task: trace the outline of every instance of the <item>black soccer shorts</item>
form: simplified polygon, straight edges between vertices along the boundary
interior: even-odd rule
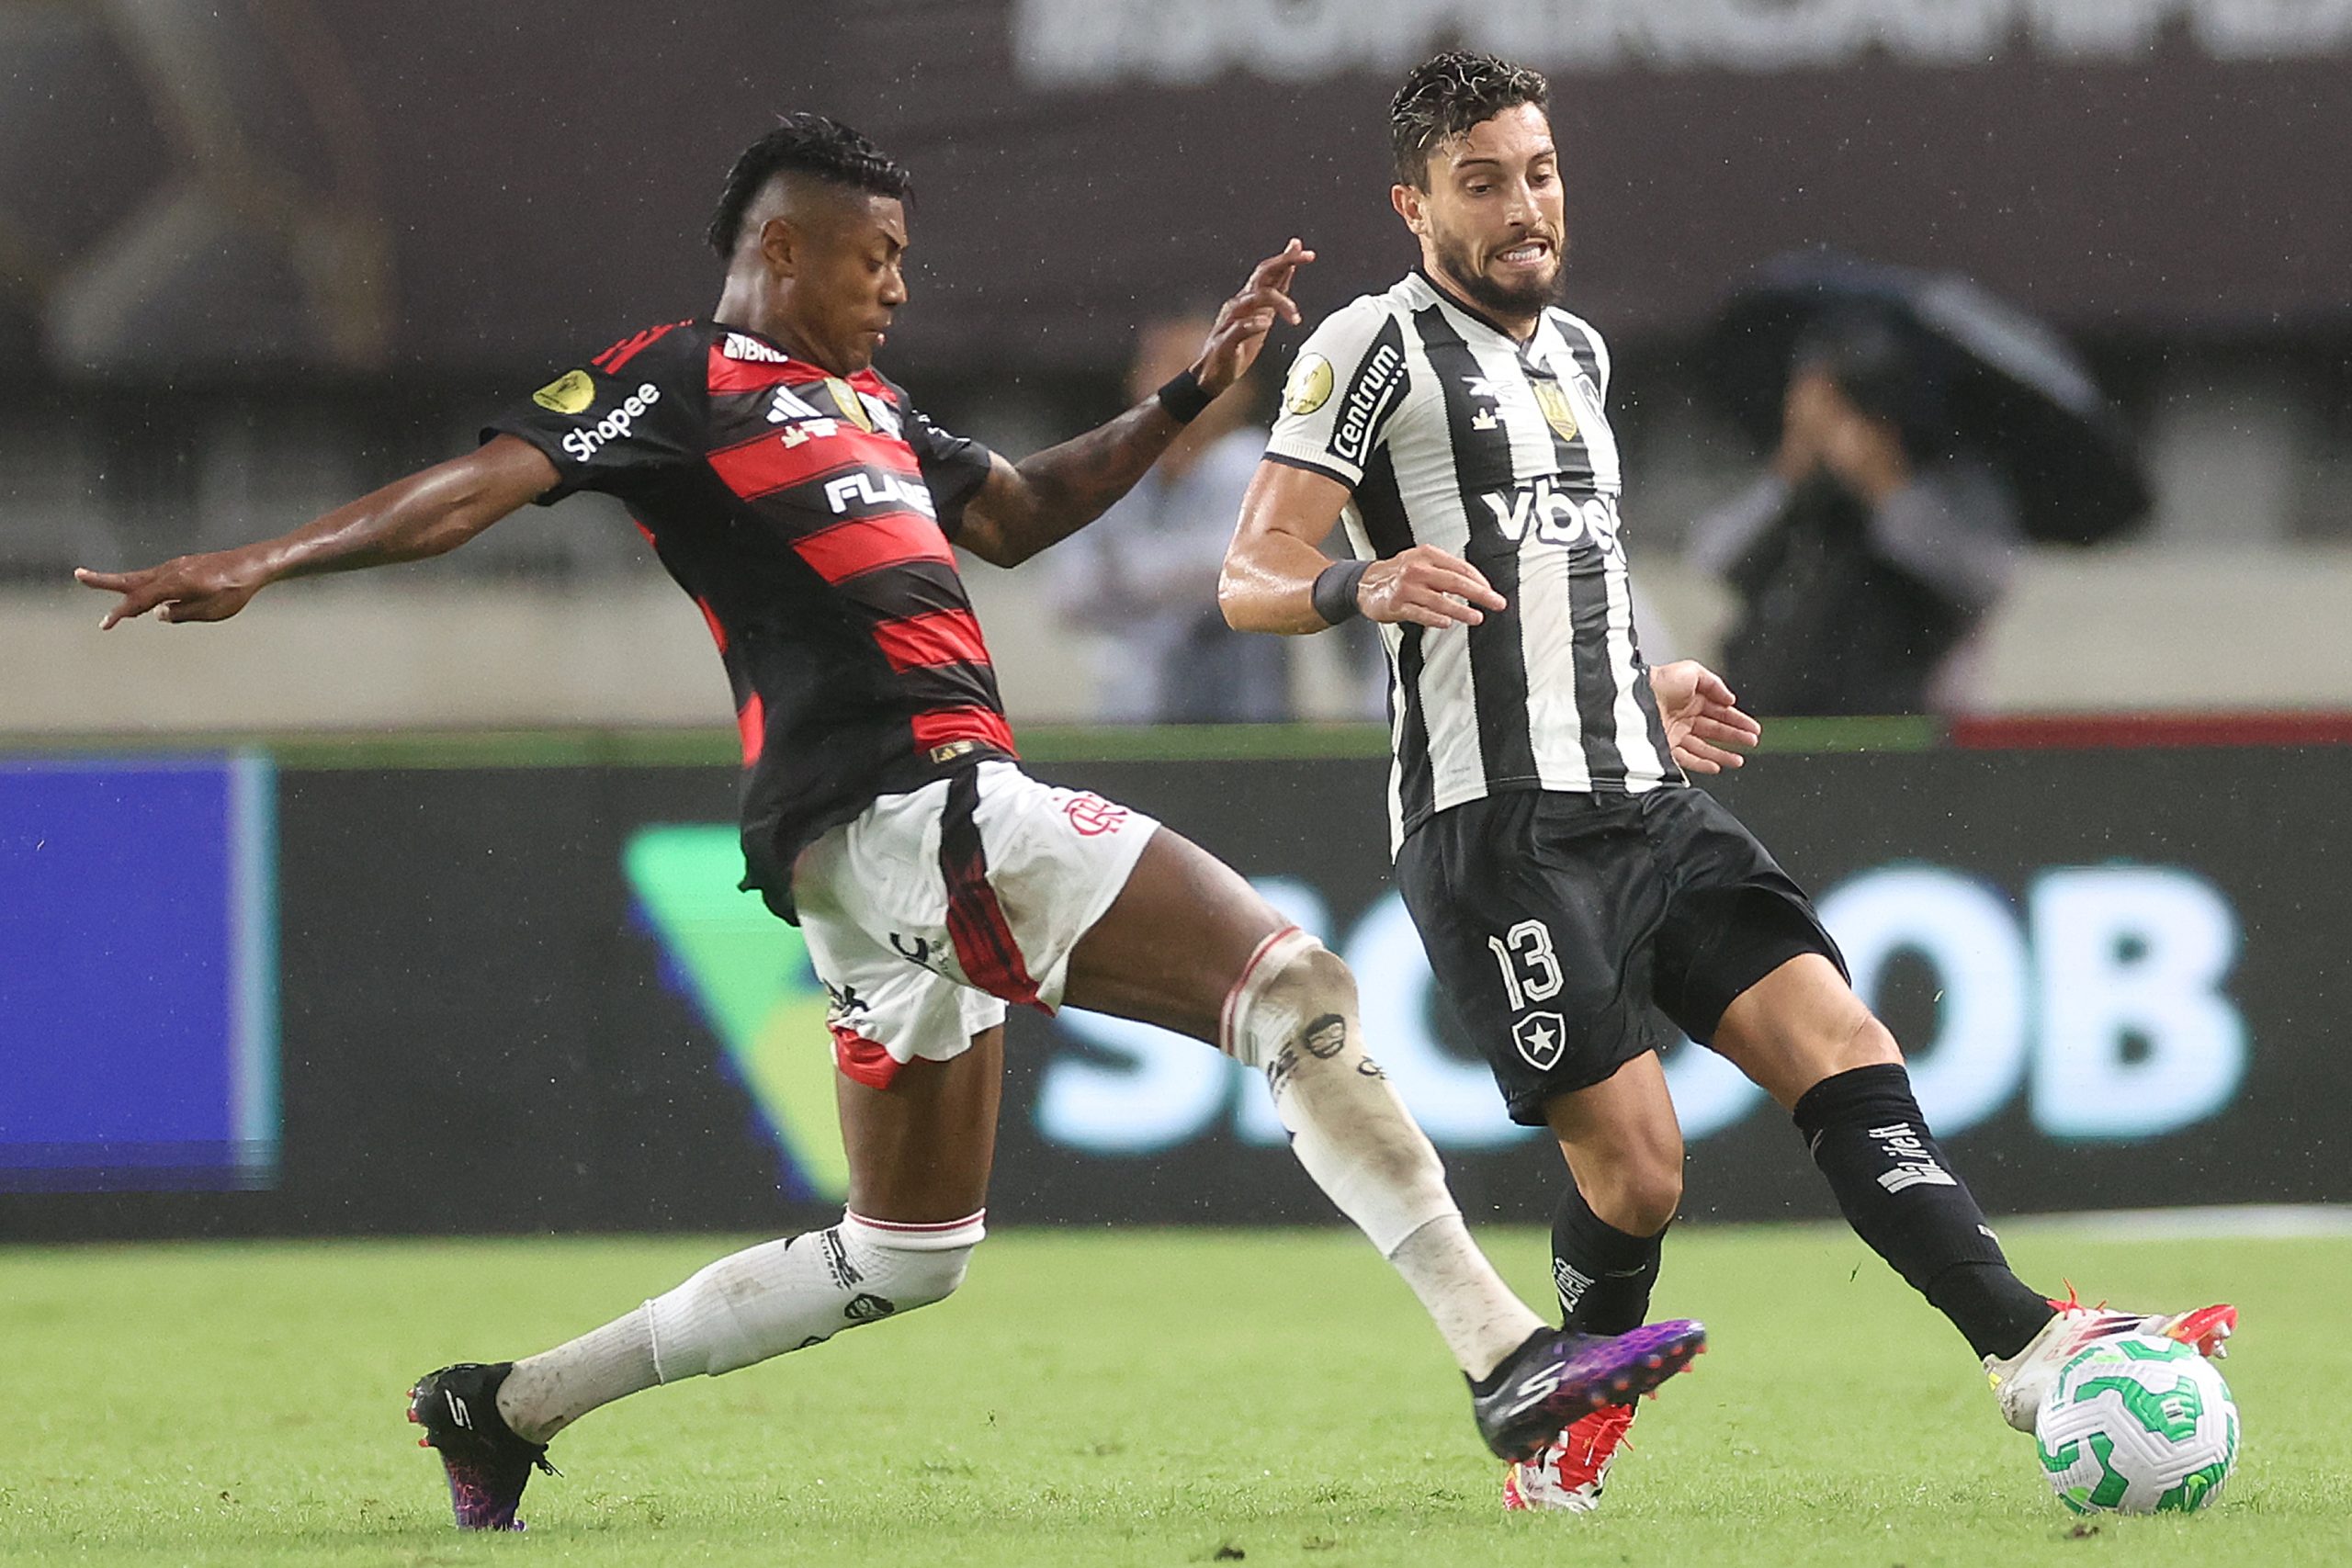
[[[1627,1061],[1672,1043],[1674,1027],[1704,1044],[1734,998],[1792,956],[1819,952],[1845,972],[1845,961],[1805,894],[1731,812],[1699,787],[1669,786],[1635,795],[1600,795],[1526,790],[1505,792],[1439,813],[1407,838],[1396,859],[1400,886],[1437,978],[1490,1067],[1515,1122],[1544,1126],[1546,1100],[1604,1081]]]

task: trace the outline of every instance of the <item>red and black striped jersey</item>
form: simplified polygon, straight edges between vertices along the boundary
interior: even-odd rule
[[[842,378],[799,359],[761,334],[704,320],[648,328],[558,378],[482,433],[515,434],[545,452],[560,475],[543,504],[586,488],[615,495],[628,506],[669,572],[700,606],[729,676],[747,769],[742,817],[747,881],[790,919],[790,869],[800,848],[879,795],[914,788],[956,767],[1014,753],[991,664],[950,547],[967,503],[990,470],[986,448],[942,431],[909,404],[901,389],[871,369]]]

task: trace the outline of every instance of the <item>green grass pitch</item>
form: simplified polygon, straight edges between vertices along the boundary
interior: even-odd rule
[[[1656,1311],[1706,1318],[1714,1348],[1645,1412],[1600,1517],[1504,1517],[1457,1378],[1406,1292],[1352,1233],[1006,1232],[985,1244],[965,1292],[943,1305],[735,1375],[656,1391],[591,1417],[555,1445],[565,1477],[533,1482],[523,1538],[458,1538],[450,1528],[437,1464],[401,1418],[408,1379],[442,1361],[536,1349],[636,1303],[733,1245],[723,1238],[0,1249],[0,1561],[85,1564],[803,1563],[1175,1564],[1237,1559],[1254,1564],[1904,1564],[2339,1563],[2352,1557],[2352,1346],[2342,1307],[2352,1239],[2120,1242],[2020,1224],[2006,1238],[2028,1277],[2151,1307],[2234,1299],[2246,1316],[2228,1372],[2245,1417],[2245,1458],[2219,1508],[2199,1517],[2075,1521],[2050,1496],[2027,1438],[2007,1431],[1959,1339],[1841,1230],[1689,1228],[1672,1240]],[[1543,1300],[1545,1243],[1534,1232],[1494,1231],[1486,1238],[1530,1299]]]

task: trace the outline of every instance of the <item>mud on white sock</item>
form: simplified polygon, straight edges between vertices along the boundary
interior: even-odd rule
[[[1302,931],[1293,928],[1267,938],[1226,1001],[1218,1042],[1231,1055],[1265,1072],[1278,1115],[1306,1171],[1402,1274],[1424,1304],[1465,1373],[1480,1377],[1543,1325],[1534,1313],[1510,1292],[1468,1236],[1435,1151],[1362,1042],[1353,979],[1343,963]]]

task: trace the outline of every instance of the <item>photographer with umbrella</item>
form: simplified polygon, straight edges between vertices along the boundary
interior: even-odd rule
[[[1723,649],[1726,675],[1756,711],[1793,716],[1942,712],[1956,707],[1971,646],[2001,595],[2028,540],[2086,544],[2123,533],[2147,511],[2148,492],[2120,421],[2069,351],[2041,326],[1967,282],[1814,253],[1774,263],[1727,305],[1711,342],[1711,379],[1750,431],[1775,445],[1770,471],[1739,498],[1694,525],[1692,560],[1734,587],[1742,607]]]

